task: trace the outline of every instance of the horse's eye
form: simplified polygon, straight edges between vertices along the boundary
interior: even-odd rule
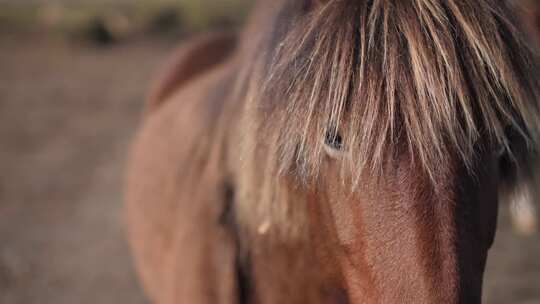
[[[341,151],[343,148],[343,140],[341,136],[338,132],[331,130],[326,133],[325,140],[325,145],[330,148],[336,151]]]

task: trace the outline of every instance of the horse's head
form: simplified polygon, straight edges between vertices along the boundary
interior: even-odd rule
[[[246,161],[252,163],[241,184],[244,199],[251,201],[239,212],[262,233],[273,233],[298,237],[304,231],[329,231],[328,247],[339,244],[334,252],[341,267],[353,303],[480,303],[482,280],[488,250],[493,242],[497,222],[498,188],[524,160],[537,141],[539,83],[535,77],[538,61],[525,44],[511,8],[505,1],[477,0],[464,1],[420,0],[389,1],[307,0],[285,0],[273,5],[274,14],[265,21],[266,30],[252,50],[258,50],[248,71],[252,84],[247,90],[248,130],[245,135]]]

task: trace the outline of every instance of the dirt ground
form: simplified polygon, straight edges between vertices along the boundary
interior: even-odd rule
[[[171,48],[171,43],[148,41],[131,42],[108,48],[101,48],[41,39],[11,39],[3,37],[0,41],[0,209],[0,304],[50,303],[58,304],[87,303],[146,303],[136,281],[124,235],[121,199],[123,167],[128,144],[137,124],[145,90],[152,72]],[[490,258],[487,277],[485,302],[498,304],[517,303],[527,304],[540,303],[540,235],[522,239],[510,232],[507,213],[503,212],[498,237]]]

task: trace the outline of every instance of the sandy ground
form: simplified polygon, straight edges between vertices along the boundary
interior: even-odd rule
[[[0,163],[0,303],[145,303],[134,276],[124,234],[121,207],[121,192],[124,161],[128,143],[137,122],[148,79],[158,60],[163,57],[167,47],[158,43],[139,43],[105,49],[99,49],[33,40],[17,41],[10,45],[3,40],[0,47]]]
[[[124,235],[121,200],[122,176],[127,146],[137,124],[145,89],[153,70],[171,48],[169,44],[154,41],[134,42],[103,49],[39,39],[12,40],[3,37],[0,41],[0,217],[0,304],[51,303],[57,304],[88,303],[146,303],[137,285]],[[501,229],[489,261],[485,302],[498,304],[515,303],[531,304],[540,302],[540,236],[529,238],[518,238],[509,229],[507,214],[501,216]]]

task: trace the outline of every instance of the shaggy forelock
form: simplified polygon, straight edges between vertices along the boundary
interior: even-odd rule
[[[510,130],[532,145],[538,138],[538,101],[537,59],[524,43],[508,4],[499,0],[371,0],[330,0],[310,10],[299,9],[295,18],[275,19],[274,29],[259,59],[261,66],[257,87],[249,97],[251,105],[258,113],[255,124],[268,151],[278,173],[293,169],[301,176],[317,176],[324,158],[324,135],[338,130],[343,139],[343,163],[359,176],[366,170],[383,170],[399,152],[409,153],[431,177],[436,176],[437,166],[446,161],[449,155],[457,155],[467,167],[471,166],[479,141],[488,142],[494,147],[503,147],[511,154],[512,146],[508,134]]]

